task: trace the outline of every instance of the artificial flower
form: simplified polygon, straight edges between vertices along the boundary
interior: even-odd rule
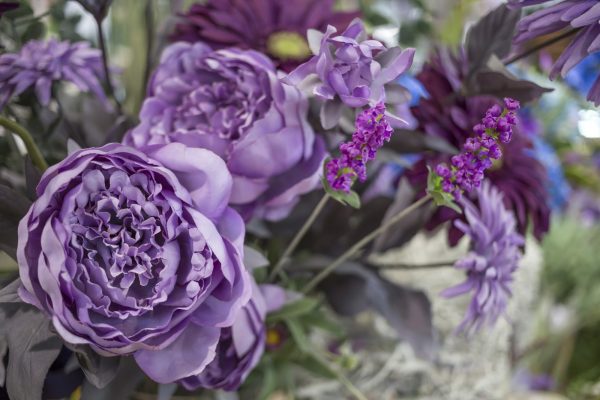
[[[233,177],[233,186],[230,202],[242,212],[245,218],[262,217],[269,219],[281,219],[288,214],[301,195],[316,188],[319,183],[320,166],[324,158],[323,141],[317,138],[307,120],[308,103],[299,90],[280,81],[270,60],[260,53],[249,50],[229,49],[214,51],[205,45],[180,42],[166,48],[149,84],[148,94],[140,113],[140,124],[126,136],[125,143],[141,149],[152,144],[178,142],[191,147],[210,149],[224,159]]]
[[[44,311],[51,318],[54,329],[68,343],[75,345],[87,344],[103,356],[132,355],[142,370],[156,382],[167,383],[198,374],[214,359],[222,327],[232,326],[241,309],[251,297],[251,278],[242,263],[245,226],[240,216],[227,205],[233,181],[223,161],[215,154],[205,149],[186,149],[182,144],[171,144],[154,148],[151,158],[134,149],[117,144],[76,151],[45,172],[37,188],[37,199],[19,225],[17,258],[22,286],[20,293],[22,299]]]
[[[47,40],[32,40],[28,42],[16,53],[5,53],[0,55],[0,109],[4,107],[12,97],[19,95],[29,88],[34,88],[38,101],[43,105],[48,105],[52,94],[52,87],[55,82],[65,81],[75,84],[81,91],[93,93],[97,97],[108,107],[108,103],[101,83],[105,78],[102,65],[102,56],[100,50],[91,48],[87,42],[81,42],[71,43],[67,41],[59,41],[55,39]]]
[[[517,26],[514,42],[520,44],[540,36],[561,31],[566,28],[577,30],[573,39],[556,61],[550,73],[550,78],[554,80],[559,74],[564,78],[569,71],[589,55],[598,52],[600,48],[600,5],[597,0],[565,0],[554,2],[547,7],[536,11],[520,20]],[[589,90],[587,99],[596,105],[600,105],[600,76],[598,76]],[[548,2],[551,0],[509,0],[512,6],[524,7]]]
[[[477,205],[466,198],[461,198],[460,203],[464,209],[466,221],[457,220],[454,225],[471,239],[470,251],[466,256],[455,263],[455,268],[466,271],[467,277],[466,281],[456,286],[446,289],[442,294],[447,297],[453,297],[473,292],[470,303],[460,329],[479,328],[485,323],[493,324],[505,312],[511,293],[510,287],[521,256],[520,247],[524,242],[523,237],[516,232],[516,221],[513,213],[505,208],[502,197],[502,193],[486,181],[481,186],[477,191],[478,200]]]
[[[329,24],[341,29],[358,16],[358,12],[342,12],[334,11],[334,0],[210,0],[206,2],[193,4],[188,11],[183,15],[172,36],[175,41],[200,42],[207,44],[214,49],[233,47],[256,50],[269,56],[279,68],[289,71],[310,57],[310,52],[305,35],[308,29],[324,30]]]

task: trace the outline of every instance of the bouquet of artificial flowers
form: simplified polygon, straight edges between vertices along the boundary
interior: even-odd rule
[[[21,24],[45,24],[23,3],[1,3],[0,124],[12,154],[3,158],[0,189],[0,249],[18,262],[18,276],[9,276],[0,292],[0,356],[0,382],[11,400],[79,396],[84,399],[127,398],[142,386],[154,393],[194,391],[208,395],[237,390],[244,399],[266,398],[276,391],[291,392],[296,384],[292,368],[302,368],[340,381],[352,398],[368,398],[345,374],[344,354],[338,350],[346,335],[337,318],[370,309],[381,314],[418,355],[430,360],[436,357],[430,303],[423,292],[385,280],[370,256],[404,244],[419,231],[446,228],[451,245],[465,235],[470,241],[470,252],[452,265],[465,272],[465,281],[447,289],[442,296],[472,295],[460,332],[471,335],[502,317],[510,300],[512,275],[518,267],[528,228],[539,238],[548,230],[549,209],[545,166],[529,154],[532,144],[519,117],[520,104],[534,101],[548,90],[514,75],[505,67],[527,54],[515,44],[567,26],[577,35],[552,72],[565,72],[580,60],[580,54],[597,50],[598,7],[595,1],[565,1],[520,20],[521,6],[541,1],[514,1],[493,10],[468,30],[464,44],[457,48],[439,47],[430,52],[420,68],[412,68],[415,49],[388,45],[371,35],[373,24],[362,20],[360,10],[335,12],[332,0],[208,0],[178,15],[156,60],[149,53],[140,110],[125,107],[126,96],[106,48],[102,23],[111,8],[111,0],[78,1],[97,23],[99,49],[84,41],[72,41],[8,29]],[[403,81],[417,81],[427,94],[417,103]],[[71,372],[52,374],[69,363]],[[590,99],[597,101],[597,88],[591,88]],[[316,331],[326,340],[313,340]]]

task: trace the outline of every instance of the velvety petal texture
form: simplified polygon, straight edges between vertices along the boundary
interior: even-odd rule
[[[200,42],[205,43],[214,49],[233,47],[256,50],[269,56],[279,68],[289,71],[311,56],[305,36],[308,29],[325,29],[329,24],[343,30],[354,18],[359,16],[359,12],[339,12],[334,10],[334,0],[209,0],[193,4],[181,18],[172,36],[175,41]]]
[[[552,3],[547,7],[536,11],[526,16],[519,22],[514,39],[514,43],[523,43],[540,36],[561,31],[566,28],[578,30],[570,43],[554,64],[550,74],[552,80],[560,74],[563,78],[575,66],[590,54],[600,51],[600,3],[596,0],[564,0],[560,1],[540,0],[510,0],[509,3],[514,7],[523,7],[545,3]],[[593,102],[596,106],[600,105],[600,91],[596,88],[600,87],[600,74],[594,86],[588,93],[587,99]]]
[[[242,264],[244,223],[237,213],[226,206],[231,188],[231,179],[222,160],[214,154],[205,158],[222,161],[210,163],[192,160],[179,152],[178,144],[164,145],[158,161],[130,148],[116,143],[102,147],[79,150],[45,172],[37,188],[38,197],[19,225],[18,252],[19,271],[22,283],[21,298],[49,314],[57,332],[70,344],[88,344],[102,355],[133,355],[142,369],[157,382],[167,383],[200,373],[214,358],[221,329],[232,325],[240,311],[250,299],[252,279]],[[210,188],[213,198],[203,195],[203,186]],[[175,173],[167,168],[165,164],[174,165]],[[178,179],[176,173],[183,173],[185,179]]]
[[[456,262],[455,267],[465,271],[467,278],[465,282],[445,290],[442,294],[448,297],[454,297],[473,291],[473,296],[460,329],[479,328],[485,323],[493,324],[505,311],[511,293],[510,286],[521,255],[520,248],[524,243],[523,237],[516,232],[516,221],[513,213],[506,209],[504,205],[501,193],[487,181],[477,190],[478,206],[465,198],[460,201],[466,216],[466,223],[462,221],[456,221],[456,226],[471,239],[471,250],[465,257]]]
[[[201,43],[194,44],[179,42],[166,48],[149,84],[147,97],[140,113],[140,124],[127,134],[125,143],[160,157],[160,145],[175,143],[187,146],[190,150],[180,150],[185,160],[178,161],[179,166],[171,166],[182,180],[190,164],[213,162],[199,154],[201,149],[215,153],[224,160],[233,177],[230,202],[248,218],[254,216],[276,219],[285,217],[300,195],[317,187],[321,163],[324,158],[324,146],[307,121],[308,103],[299,90],[294,87],[281,83],[276,74],[274,65],[267,57],[257,52],[232,48],[216,51]],[[210,189],[192,191],[193,196],[204,196],[203,205],[213,194]]]
[[[317,75],[319,83],[314,90],[314,94],[324,100],[340,101],[348,107],[356,108],[368,105],[373,106],[380,102],[386,101],[384,85],[391,83],[411,67],[415,50],[411,48],[403,50],[398,47],[387,49],[383,43],[368,38],[361,20],[356,19],[340,35],[334,26],[328,26],[324,33],[309,30],[308,36],[314,56],[289,74],[286,78],[286,82],[296,85],[311,75]]]
[[[105,79],[102,64],[102,56],[100,50],[91,48],[87,42],[81,42],[71,43],[67,41],[59,41],[55,39],[47,40],[31,40],[24,44],[18,53],[5,53],[0,55],[0,110],[14,96],[18,95],[30,88],[34,89],[36,95],[41,105],[48,105],[52,92],[52,86],[54,82],[65,81],[73,83],[82,91],[92,93],[109,107],[101,82]]]

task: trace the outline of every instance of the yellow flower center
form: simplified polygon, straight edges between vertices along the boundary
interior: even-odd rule
[[[271,328],[267,329],[266,340],[267,345],[271,347],[275,347],[279,345],[281,342],[281,337],[280,333],[276,330]]]
[[[274,33],[267,38],[267,49],[270,54],[282,60],[302,60],[311,55],[306,39],[298,33],[282,31]]]

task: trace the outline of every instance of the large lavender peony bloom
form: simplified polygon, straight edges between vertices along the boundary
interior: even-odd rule
[[[179,142],[191,147],[210,149],[222,157],[233,175],[233,188],[230,202],[243,212],[245,218],[253,215],[273,219],[283,218],[298,200],[298,196],[317,187],[321,164],[324,157],[324,147],[322,141],[316,138],[306,119],[308,102],[295,87],[282,84],[276,76],[273,64],[263,54],[235,49],[213,51],[204,44],[175,43],[166,49],[149,85],[148,94],[140,114],[141,123],[127,135],[124,142],[141,149],[150,144]]]
[[[546,8],[535,12],[525,17],[519,22],[514,40],[515,43],[522,43],[537,37],[559,31],[568,28],[579,29],[575,37],[557,60],[550,73],[550,78],[554,79],[560,73],[563,78],[568,72],[588,55],[600,51],[600,3],[596,0],[565,0],[556,2]],[[600,77],[599,75],[588,93],[587,99],[594,102],[596,106],[600,105]],[[529,6],[548,2],[551,0],[509,0],[512,6]]]
[[[46,171],[37,188],[38,198],[20,223],[17,253],[22,284],[20,296],[51,316],[54,327],[64,340],[73,344],[88,344],[102,355],[133,355],[141,368],[157,382],[171,382],[200,373],[214,359],[221,328],[232,325],[239,311],[249,300],[251,293],[251,279],[241,262],[244,228],[241,217],[227,205],[231,184],[231,178],[222,160],[210,151],[202,149],[186,149],[181,143],[149,148],[152,158],[123,145],[111,144],[103,147],[77,151]]]
[[[489,108],[495,104],[501,104],[500,100],[489,96],[463,96],[462,86],[468,73],[469,64],[464,53],[452,54],[444,48],[433,54],[429,62],[425,64],[417,77],[428,92],[428,98],[422,98],[418,106],[411,109],[418,123],[418,129],[429,135],[442,137],[457,149],[462,148],[466,140],[473,135],[473,127],[478,124]],[[518,232],[525,234],[531,223],[535,236],[539,239],[548,231],[550,215],[549,196],[546,186],[547,174],[543,166],[532,154],[533,146],[530,140],[519,130],[515,129],[511,142],[502,146],[502,161],[492,166],[486,173],[487,178],[503,193],[505,206],[516,214]],[[438,154],[428,155],[407,172],[410,180],[418,189],[424,189],[427,181],[427,166],[449,161],[449,156]],[[427,229],[433,229],[445,222],[463,217],[448,207],[439,207],[427,225]],[[449,242],[454,246],[464,234],[452,224],[449,230]]]
[[[513,273],[517,268],[521,255],[519,247],[524,243],[523,237],[516,232],[516,221],[514,215],[504,207],[501,193],[486,181],[478,190],[478,207],[464,197],[460,202],[464,209],[467,223],[459,220],[455,222],[456,226],[471,238],[471,251],[462,259],[456,262],[455,267],[467,272],[467,279],[464,283],[445,290],[442,294],[447,297],[454,297],[473,291],[474,293],[465,317],[461,325],[461,329],[473,327],[477,329],[487,321],[492,325],[504,312],[511,294],[510,287]]]
[[[209,389],[222,389],[230,391],[238,389],[252,370],[258,363],[264,351],[266,342],[266,333],[265,318],[267,313],[279,309],[285,301],[285,293],[282,288],[272,285],[264,285],[258,286],[254,283],[252,297],[250,301],[238,315],[232,327],[222,329],[216,357],[203,372],[198,375],[181,380],[182,385],[190,391],[201,387]]]
[[[66,81],[73,83],[81,90],[85,92],[91,92],[101,100],[108,107],[108,102],[100,82],[104,79],[101,52],[97,49],[90,48],[87,42],[72,43],[53,39],[45,41],[32,40],[26,43],[18,53],[6,53],[0,55],[0,109],[4,107],[10,99],[33,87],[39,102],[43,105],[47,105],[51,98],[53,82]]]
[[[329,24],[341,29],[347,26],[359,14],[355,12],[334,12],[334,0],[210,0],[202,4],[193,4],[177,26],[172,37],[176,40],[206,43],[214,49],[233,47],[256,50],[269,56],[279,68],[289,71],[310,57],[310,51],[305,36],[308,29],[324,30]]]
[[[309,31],[309,40],[314,56],[289,74],[286,81],[292,84],[298,84],[311,74],[317,74],[320,84],[314,90],[315,95],[325,100],[339,100],[349,107],[361,107],[367,105],[373,106],[378,103],[386,100],[384,85],[395,81],[400,75],[411,67],[415,50],[411,49],[402,50],[397,47],[388,50],[381,42],[367,38],[362,21],[355,19],[342,34],[336,35],[338,29],[329,25],[324,33],[313,31]]]

